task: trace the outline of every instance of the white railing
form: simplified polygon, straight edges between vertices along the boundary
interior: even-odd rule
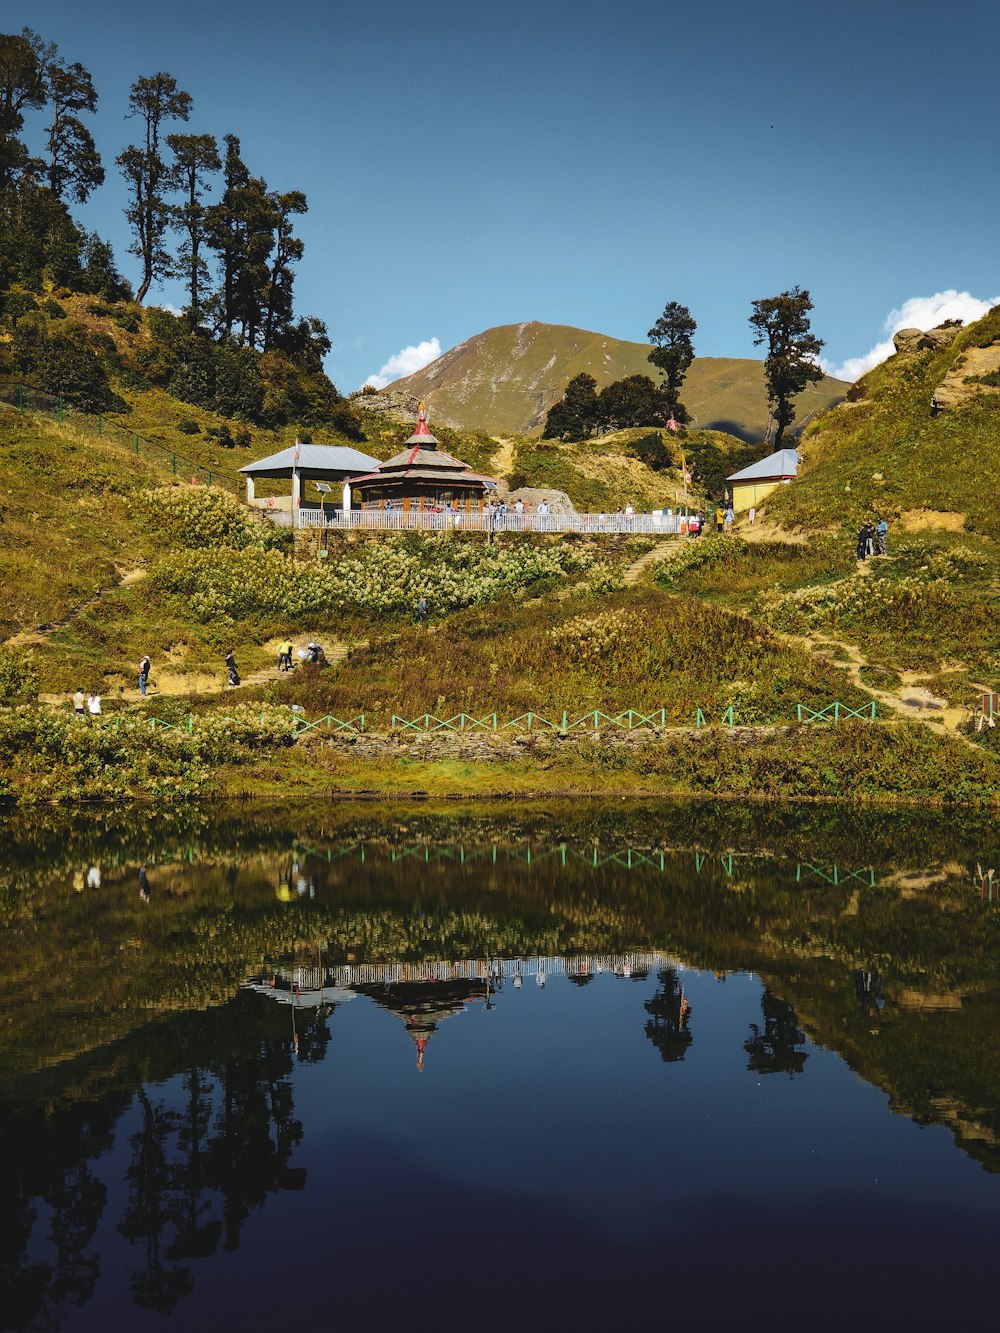
[[[347,511],[303,507],[296,510],[293,515],[280,511],[265,511],[272,520],[284,526],[294,517],[294,527],[344,531],[355,530],[373,530],[389,532],[420,531],[435,532],[454,531],[530,533],[564,533],[670,535],[686,531],[686,516],[682,514],[637,513],[631,516],[603,513],[539,514],[534,511],[522,513],[489,514],[479,511],[435,511],[364,509]]]

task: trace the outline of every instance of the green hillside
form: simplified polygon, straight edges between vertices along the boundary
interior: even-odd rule
[[[986,690],[1000,691],[1000,526],[996,498],[1000,481],[1000,402],[995,371],[975,372],[974,368],[1000,363],[1000,312],[999,308],[966,329],[937,331],[938,337],[892,356],[852,387],[848,400],[816,419],[802,435],[800,476],[766,500],[756,529],[738,525],[734,541],[707,541],[659,571],[667,587],[766,617],[769,624],[841,660],[847,672],[895,702],[957,726]],[[888,556],[861,563],[855,557],[855,536],[866,517],[888,522]],[[1000,751],[999,728],[976,735],[978,742]]]
[[[457,427],[478,427],[502,433],[540,434],[548,408],[562,396],[569,380],[581,373],[591,373],[600,387],[629,375],[656,375],[647,358],[651,347],[583,330],[533,321],[490,329],[454,347],[419,372],[392,384],[391,391],[426,399],[432,419]],[[749,441],[761,441],[768,423],[762,361],[703,357],[694,360],[685,382],[683,400],[698,427],[724,431]],[[805,391],[797,401],[799,423],[844,397],[848,385],[828,377]]]

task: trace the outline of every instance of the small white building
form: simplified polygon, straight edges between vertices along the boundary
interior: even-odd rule
[[[349,478],[375,469],[380,464],[378,460],[352,447],[306,444],[295,444],[277,453],[238,469],[247,478],[247,502],[254,507],[291,511],[304,507],[320,508],[320,501],[310,503],[303,498],[303,482],[321,482],[327,485],[342,484]],[[270,479],[291,480],[292,491],[290,496],[257,496],[257,483]],[[350,508],[349,490],[344,498],[344,508]]]

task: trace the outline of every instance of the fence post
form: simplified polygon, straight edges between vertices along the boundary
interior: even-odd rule
[[[213,482],[213,474],[210,470],[208,473],[208,485],[212,486]]]
[[[189,734],[193,733],[193,725],[194,719],[193,714],[189,714],[187,721],[187,727]]]
[[[871,720],[876,720],[876,709],[877,705],[875,700],[873,699],[870,706],[871,714]]]
[[[839,722],[840,710],[840,702],[835,700],[834,707],[834,718],[835,722]]]
[[[492,715],[492,728],[495,733],[497,731],[498,721],[497,714],[495,711]]]
[[[567,727],[568,723],[567,712],[564,710],[562,714],[562,725],[561,729],[563,733],[567,733]]]
[[[797,720],[800,724],[802,720],[802,707],[801,703],[796,705],[797,713]]]

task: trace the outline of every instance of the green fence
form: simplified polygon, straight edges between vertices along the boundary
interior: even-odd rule
[[[666,709],[655,710],[651,713],[629,709],[615,715],[594,709],[574,718],[569,712],[558,710],[554,719],[532,710],[508,720],[501,720],[496,712],[476,716],[463,713],[444,718],[426,713],[411,720],[396,714],[391,714],[390,731],[461,732],[483,730],[497,733],[510,729],[531,732],[548,732],[565,735],[581,731],[598,731],[606,728],[626,730],[662,730],[668,728]],[[805,704],[795,704],[797,722],[837,722],[848,719],[877,720],[878,702],[872,701],[855,710],[839,700],[817,709]],[[734,706],[730,705],[721,714],[718,724],[732,729],[740,725]],[[696,729],[715,724],[715,718],[707,716],[701,707],[697,707],[692,722]],[[688,726],[692,723],[672,722],[673,726]],[[743,725],[776,725],[755,723]]]
[[[461,713],[445,718],[426,713],[412,720],[392,713],[389,731],[427,733],[484,731],[498,734],[508,730],[524,732],[550,733],[565,736],[580,732],[598,732],[605,729],[662,731],[668,728],[666,709],[661,709],[649,714],[630,709],[617,714],[594,710],[575,717],[567,711],[558,712],[555,720],[532,710],[504,721],[496,712],[479,716]],[[878,706],[875,700],[857,710],[836,700],[818,710],[803,704],[795,705],[799,723],[835,723],[850,719],[873,721],[878,719]],[[299,712],[294,717],[298,736],[313,731],[364,733],[368,728],[364,712],[344,720],[330,713],[309,721]],[[152,732],[170,730],[193,734],[197,720],[193,713],[184,718],[169,720],[150,715],[145,719]],[[691,723],[671,722],[671,726],[682,728],[693,726],[697,729],[714,724],[699,706]],[[734,707],[730,706],[722,714],[718,724],[733,729],[740,725]],[[112,714],[108,721],[115,727],[123,714]],[[754,723],[742,725],[787,725],[787,721],[768,724]]]
[[[52,395],[18,384],[4,382],[0,384],[0,405],[23,414],[27,412],[44,416],[113,443],[132,454],[183,480],[222,487],[239,496],[243,494],[243,481],[237,474],[218,468],[208,468],[165,445],[148,439],[120,424],[101,415],[88,414],[68,405],[62,397]]]

